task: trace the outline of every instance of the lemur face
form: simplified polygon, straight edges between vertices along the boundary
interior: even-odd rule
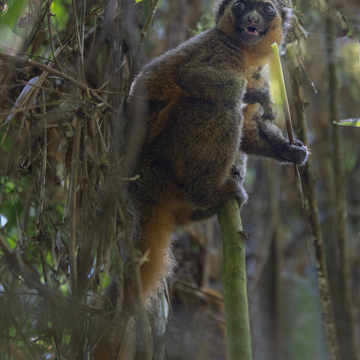
[[[232,12],[236,19],[236,30],[240,35],[243,41],[247,43],[256,43],[261,37],[265,35],[269,28],[270,23],[279,16],[276,5],[271,2],[242,0],[235,2],[232,7]]]
[[[218,0],[215,10],[216,18],[216,27],[240,43],[246,46],[256,45],[260,45],[265,41],[261,39],[267,38],[270,41],[276,42],[280,44],[290,25],[290,21],[292,17],[291,9],[287,7],[279,0]]]

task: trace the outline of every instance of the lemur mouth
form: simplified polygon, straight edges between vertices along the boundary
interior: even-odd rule
[[[252,44],[257,42],[265,33],[265,31],[261,31],[261,26],[260,29],[256,28],[257,27],[249,26],[251,27],[243,28],[238,28],[240,37],[241,37],[242,41],[248,44]]]
[[[257,35],[259,33],[257,29],[254,27],[249,27],[244,29],[246,33],[250,34],[251,35]]]

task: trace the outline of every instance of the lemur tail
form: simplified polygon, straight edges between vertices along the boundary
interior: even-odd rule
[[[141,275],[142,289],[142,293],[146,309],[151,305],[151,299],[156,295],[157,291],[162,285],[164,279],[171,273],[174,263],[170,249],[171,241],[171,234],[175,225],[175,218],[171,210],[166,205],[156,205],[151,209],[151,213],[146,216],[147,220],[138,222],[140,228],[135,239],[136,247],[140,250],[143,255],[147,252],[148,259],[141,267],[140,271]]]
[[[174,264],[170,250],[171,240],[171,234],[175,225],[175,218],[172,211],[167,207],[163,205],[157,205],[148,210],[146,214],[146,220],[139,218],[135,219],[133,234],[136,248],[141,251],[142,255],[147,254],[147,259],[141,267],[140,271],[142,287],[141,286],[145,309],[149,309],[152,303],[152,299],[156,296],[158,289],[162,287],[163,279],[169,275]],[[117,360],[130,360],[134,357],[136,346],[135,332],[136,324],[135,316],[120,316],[119,320],[116,320],[113,329],[109,329],[103,337],[101,335],[109,324],[105,323],[100,329],[101,333],[97,335],[100,339],[90,357],[91,360],[112,360],[117,354]],[[127,311],[133,312],[134,300],[134,288],[129,284],[125,284],[125,293],[124,306]],[[115,303],[116,300],[113,295],[114,291],[109,290],[112,286],[116,295],[118,284],[113,282],[108,288],[110,301]]]

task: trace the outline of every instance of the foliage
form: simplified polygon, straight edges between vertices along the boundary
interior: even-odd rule
[[[360,127],[360,119],[345,119],[340,122],[333,122],[336,124],[344,126],[351,126]]]

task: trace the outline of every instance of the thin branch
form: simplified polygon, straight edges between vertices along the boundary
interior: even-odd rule
[[[73,149],[72,159],[71,176],[71,197],[70,201],[71,205],[71,216],[70,223],[71,235],[69,247],[70,259],[70,268],[72,283],[72,294],[76,299],[77,285],[76,246],[77,215],[77,190],[78,180],[79,156],[80,147],[81,131],[81,118],[77,116],[76,120],[74,140]]]
[[[146,38],[148,30],[155,14],[159,0],[154,0],[152,3],[150,10],[143,28],[139,36],[139,41],[131,68],[127,83],[125,87],[125,93],[129,93],[130,87],[138,71],[138,64],[142,48]]]
[[[42,223],[43,210],[44,206],[45,196],[45,191],[46,173],[47,153],[47,133],[46,124],[44,124],[44,140],[43,142],[45,145],[42,151],[43,155],[42,159],[41,176],[41,180],[40,199],[39,206],[38,219],[38,223]]]
[[[23,63],[27,65],[47,72],[58,77],[63,79],[72,84],[76,86],[80,89],[86,92],[87,90],[86,86],[80,83],[76,80],[48,66],[29,59],[26,59],[20,56],[10,55],[0,51],[0,58],[10,62],[18,62]],[[90,95],[95,99],[101,103],[104,103],[107,107],[111,109],[117,114],[119,113],[109,104],[102,99],[97,93],[90,89]]]
[[[51,6],[52,0],[48,0],[47,15],[48,28],[49,36],[50,41],[51,49],[53,56],[54,60],[60,71],[62,70],[59,62],[57,58],[57,56],[55,56],[54,46],[52,37],[52,33],[51,26],[52,26],[51,21],[51,17],[52,15],[50,9],[51,11]]]

